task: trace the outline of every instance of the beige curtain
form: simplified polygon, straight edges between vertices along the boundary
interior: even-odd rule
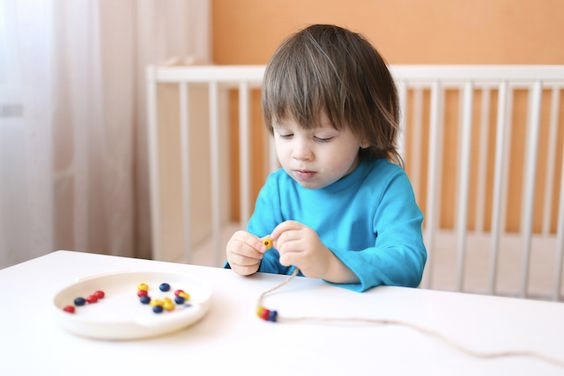
[[[191,58],[204,62],[209,62],[209,0],[42,0],[0,0],[0,267],[5,267],[59,249],[65,249],[146,258],[150,257],[150,227],[145,110],[145,68],[148,64],[161,63],[172,58]]]

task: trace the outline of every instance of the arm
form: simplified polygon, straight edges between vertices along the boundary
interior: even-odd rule
[[[356,290],[363,291],[369,288],[380,285],[392,285],[414,287],[418,286],[421,280],[427,255],[422,236],[421,227],[423,219],[422,213],[417,205],[410,182],[405,174],[400,174],[393,177],[386,186],[377,202],[372,225],[373,231],[376,235],[374,246],[355,252],[348,252],[344,250],[333,250],[338,258],[357,275],[360,281],[359,285],[346,287]]]

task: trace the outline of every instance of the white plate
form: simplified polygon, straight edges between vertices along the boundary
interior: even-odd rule
[[[116,340],[123,339],[132,339],[156,336],[179,330],[197,322],[205,315],[209,307],[211,295],[211,289],[204,283],[193,279],[187,274],[163,272],[125,272],[92,276],[81,280],[65,288],[56,294],[54,298],[55,314],[58,322],[66,330],[74,334],[91,338]],[[152,307],[141,303],[136,291],[140,283],[147,283],[149,287],[149,295],[153,299],[168,296],[174,300],[174,291],[180,289],[190,294],[190,298],[185,305],[177,305],[173,311],[164,311],[159,314],[153,312]],[[105,292],[105,297],[97,302],[91,304],[87,303],[83,306],[75,306],[75,314],[69,313],[63,310],[66,305],[74,305],[74,299],[78,297],[85,298],[98,290]],[[161,292],[159,288],[160,284],[165,282],[170,284],[170,292]]]

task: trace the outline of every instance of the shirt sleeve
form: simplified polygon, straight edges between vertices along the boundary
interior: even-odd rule
[[[335,254],[360,280],[360,284],[341,284],[342,287],[357,291],[364,291],[370,288],[381,285],[388,285],[416,287],[420,284],[427,257],[426,249],[423,241],[421,228],[423,216],[416,202],[412,187],[406,173],[394,175],[383,191],[381,197],[376,199],[376,208],[373,220],[373,230],[376,235],[374,246],[355,252],[347,250],[332,250]]]

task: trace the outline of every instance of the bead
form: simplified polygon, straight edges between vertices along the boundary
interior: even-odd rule
[[[94,295],[99,299],[103,299],[105,296],[105,292],[100,290],[96,290],[98,291],[95,291],[93,295]]]
[[[138,290],[137,295],[139,297],[149,296],[148,295],[148,291],[144,290]]]
[[[266,249],[267,250],[273,247],[273,243],[271,238],[267,237],[263,239],[262,242]]]
[[[140,283],[137,288],[138,290],[142,290],[147,291],[149,290],[149,286],[145,283]]]
[[[161,308],[164,303],[165,302],[161,299],[153,299],[155,300],[151,300],[151,303],[150,301],[151,306],[160,306],[161,306]]]
[[[163,307],[161,305],[157,305],[152,308],[152,309],[154,313],[162,313],[163,311]]]
[[[265,308],[264,308],[262,312],[261,313],[260,317],[264,320],[268,320],[268,318],[270,314],[271,311]]]
[[[183,303],[184,305],[185,299],[185,298],[181,296],[176,296],[174,300],[176,304],[182,305]]]
[[[90,304],[96,303],[98,300],[98,298],[94,295],[89,295],[86,299],[86,301]]]
[[[82,297],[78,297],[74,299],[74,305],[77,306],[82,306],[86,304],[86,299],[85,299]]]
[[[175,304],[171,301],[167,301],[163,304],[163,308],[167,311],[173,311],[175,308]]]
[[[256,313],[258,317],[262,317],[262,314],[265,309],[263,306],[259,306],[257,309]]]
[[[268,321],[275,322],[277,321],[277,311],[275,310],[272,311],[271,310],[268,316]]]
[[[160,290],[164,292],[166,292],[170,290],[170,285],[167,283],[161,283],[159,287]]]
[[[68,313],[72,313],[71,314],[75,313],[75,307],[71,305],[68,305],[64,307],[63,310]]]
[[[187,293],[183,291],[177,296],[184,298],[184,300],[189,300],[190,298],[190,294]]]
[[[147,296],[141,296],[140,298],[140,302],[143,304],[149,304],[151,302],[151,298],[150,297],[146,295]]]

